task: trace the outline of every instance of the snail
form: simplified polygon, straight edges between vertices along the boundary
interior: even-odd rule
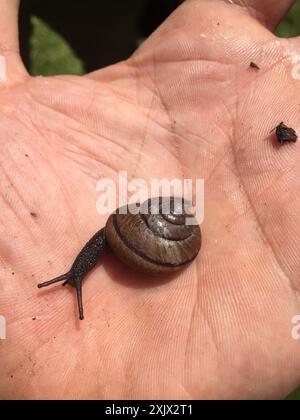
[[[201,232],[196,220],[190,211],[189,202],[183,198],[165,197],[159,197],[146,200],[143,204],[123,206],[110,215],[105,226],[92,237],[81,250],[68,272],[47,282],[38,284],[38,288],[43,288],[56,283],[62,282],[76,288],[79,313],[79,319],[83,321],[84,317],[82,295],[82,282],[87,273],[92,269],[105,254],[111,251],[116,255],[126,264],[135,270],[148,274],[157,275],[173,272],[185,267],[196,258],[201,246]]]

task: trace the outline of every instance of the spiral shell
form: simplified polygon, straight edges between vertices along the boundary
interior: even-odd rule
[[[195,219],[187,208],[187,201],[181,198],[167,197],[158,197],[147,200],[141,205],[140,205],[136,214],[132,214],[135,206],[131,205],[119,208],[116,213],[111,215],[108,220],[105,229],[105,236],[108,243],[115,254],[125,263],[136,270],[150,274],[160,274],[166,272],[172,272],[183,268],[192,261],[197,255],[201,246],[201,233],[200,228]],[[187,224],[187,220],[193,220],[195,224]]]

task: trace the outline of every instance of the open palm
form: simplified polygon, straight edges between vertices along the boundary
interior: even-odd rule
[[[220,0],[191,0],[186,2],[125,62],[83,77],[32,78],[25,73],[17,53],[16,17],[17,0],[0,0],[0,52],[7,60],[7,81],[0,83],[1,166],[0,313],[7,319],[7,339],[0,342],[0,398],[275,398],[283,396],[300,382],[300,343],[292,338],[292,318],[300,312],[300,197],[300,164],[297,144],[277,147],[270,134],[271,129],[282,121],[300,130],[298,80],[292,77],[292,58],[300,49],[299,40],[278,40],[269,30],[281,17],[292,1],[243,1],[243,6]],[[199,258],[171,281],[155,284],[128,269],[111,254],[90,274],[84,286],[85,322],[77,321],[76,297],[73,290],[59,286],[40,292],[35,285],[65,272],[82,246],[107,220],[96,212],[96,181],[103,177],[117,180],[119,170],[127,170],[129,178],[205,178],[205,219],[202,225],[203,244]],[[248,67],[252,60],[259,65],[260,70]]]

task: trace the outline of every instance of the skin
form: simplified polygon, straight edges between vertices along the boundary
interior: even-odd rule
[[[18,1],[0,0],[0,52],[7,60],[7,81],[0,84],[0,164],[1,216],[0,312],[7,318],[7,340],[0,342],[0,395],[1,399],[85,398],[282,398],[300,383],[300,342],[292,339],[292,318],[300,312],[300,166],[299,143],[278,147],[270,131],[282,121],[300,132],[299,81],[291,76],[292,64],[287,56],[300,54],[300,39],[278,40],[271,32],[293,1],[250,1],[188,0],[126,61],[83,77],[32,78],[25,71],[19,58],[16,29]],[[101,177],[117,178],[119,170],[128,170],[128,177],[205,178],[205,219],[202,225],[203,243],[200,257],[184,272],[156,284],[127,268],[110,254],[90,275],[84,286],[85,322],[77,321],[76,297],[73,289],[58,286],[42,291],[35,289],[37,284],[67,271],[81,247],[105,222],[108,216],[96,214],[95,204],[99,194],[94,186]],[[252,60],[260,66],[259,71],[248,67]]]

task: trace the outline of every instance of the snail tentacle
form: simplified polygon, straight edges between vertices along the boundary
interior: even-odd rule
[[[44,288],[56,283],[64,281],[63,285],[69,285],[76,288],[77,297],[79,314],[79,319],[83,320],[84,318],[82,296],[82,284],[83,280],[89,271],[92,270],[99,261],[109,250],[105,237],[105,229],[103,228],[96,233],[86,244],[82,249],[76,258],[69,272],[44,283],[38,284],[38,288]]]

